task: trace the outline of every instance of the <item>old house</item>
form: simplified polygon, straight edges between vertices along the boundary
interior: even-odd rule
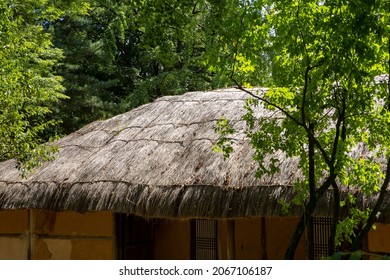
[[[253,160],[251,148],[243,132],[245,124],[241,119],[244,103],[248,96],[239,90],[227,89],[208,92],[193,92],[180,96],[163,97],[153,102],[107,120],[94,122],[56,142],[60,150],[55,159],[34,170],[25,178],[21,178],[13,160],[0,163],[0,259],[232,259],[281,259],[298,219],[299,207],[293,207],[287,215],[282,210],[280,199],[289,201],[293,195],[292,185],[298,176],[296,160],[284,159],[282,154],[276,154],[282,161],[281,172],[273,177],[255,178],[256,164]],[[331,198],[327,193],[320,203],[309,231],[303,236],[296,255],[298,259],[320,258],[324,253],[330,224],[331,209],[328,202]],[[374,253],[390,253],[390,208],[389,203],[390,197],[386,197],[380,220],[375,231],[371,231],[366,240],[365,250]],[[211,148],[220,136],[214,131],[215,123],[222,117],[229,118],[237,132],[234,136],[235,152],[226,160]],[[371,203],[362,197],[357,202],[364,208]],[[270,112],[260,110],[257,116],[264,116]]]

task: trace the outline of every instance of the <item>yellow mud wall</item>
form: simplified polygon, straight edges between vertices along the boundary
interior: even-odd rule
[[[29,214],[28,210],[2,210],[0,213],[0,259],[16,260],[23,259],[28,259],[29,255],[29,235],[28,231],[29,227]]]
[[[384,224],[378,223],[376,224],[375,225],[375,229],[370,230],[368,234],[367,241],[367,248],[370,253],[375,254],[383,254],[390,255],[390,224]],[[377,258],[374,256],[372,256],[373,259]]]
[[[111,259],[115,258],[114,218],[113,213],[109,212],[101,212],[85,213],[81,214],[73,212],[56,212],[37,210],[31,210],[31,259]]]
[[[159,260],[173,260],[177,259],[182,260],[190,260],[190,220],[163,220],[158,220],[155,226],[155,258]]]
[[[283,259],[291,237],[298,222],[298,218],[292,217],[285,218],[271,217],[260,219],[262,218],[235,219],[235,249],[236,259],[246,259],[250,260],[263,259],[264,254],[266,259],[275,260]],[[226,238],[227,234],[226,221],[219,221],[219,236],[220,240],[219,257],[221,259],[227,259],[226,250],[226,246],[227,242]],[[299,244],[296,252],[295,259],[307,259],[307,254],[305,236],[303,236]],[[265,236],[262,235],[262,222],[265,222]],[[263,237],[265,238],[265,249],[263,246]]]
[[[235,221],[235,249],[236,259],[240,260],[243,259],[254,260],[263,258],[262,257],[261,220],[260,218],[255,218],[251,219],[239,219]]]
[[[239,260],[248,259],[261,259],[261,222],[260,218],[254,218],[252,219],[236,219],[235,222],[235,258]],[[218,255],[219,259],[225,260],[228,259],[227,252],[227,243],[228,245],[227,236],[228,235],[227,228],[227,220],[218,220]]]
[[[284,255],[296,226],[298,222],[298,218],[294,217],[274,217],[265,219],[266,227],[266,243],[267,259],[274,260],[283,259]],[[308,254],[306,248],[306,237],[304,233],[295,253],[295,259],[308,259]]]

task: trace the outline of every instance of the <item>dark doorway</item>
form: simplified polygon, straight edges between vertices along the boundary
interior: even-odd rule
[[[117,214],[116,222],[117,242],[117,253],[118,259],[139,260],[149,260],[154,259],[154,232],[153,227],[154,221],[145,219],[137,216],[124,214]]]

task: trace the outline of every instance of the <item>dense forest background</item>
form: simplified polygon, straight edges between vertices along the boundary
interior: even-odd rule
[[[56,133],[67,134],[94,120],[107,118],[126,111],[165,95],[179,94],[190,91],[223,87],[230,83],[228,79],[212,71],[207,64],[206,49],[212,49],[212,39],[216,31],[216,13],[221,13],[228,7],[219,1],[151,1],[143,1],[76,0],[72,1],[41,1],[41,7],[37,2],[35,9],[45,9],[50,14],[51,6],[56,8],[57,15],[52,19],[41,19],[44,31],[50,33],[53,47],[62,51],[62,55],[54,69],[55,73],[63,78],[64,94],[69,97],[60,101],[52,110],[51,117],[62,122],[56,129]],[[15,1],[15,10],[28,4],[21,1]]]
[[[95,120],[102,120],[127,111],[162,96],[180,94],[190,91],[220,88],[237,84],[232,78],[250,77],[252,84],[264,84],[269,69],[262,56],[256,52],[256,40],[248,40],[246,31],[251,32],[262,9],[263,2],[232,0],[188,0],[184,1],[144,0],[10,0],[0,2],[0,67],[2,74],[0,81],[0,109],[0,160],[14,158],[28,170],[43,161],[51,158],[53,151],[44,146],[46,142],[68,134]],[[237,56],[239,46],[247,49],[248,59],[241,55]],[[254,69],[249,60],[253,60],[263,67]]]
[[[221,78],[207,68],[205,53],[209,41],[205,38],[212,35],[212,31],[208,28],[214,4],[203,1],[139,1],[127,0],[121,1],[89,0],[87,1],[73,1],[85,9],[70,8],[57,19],[46,23],[45,27],[52,35],[54,47],[63,50],[63,56],[55,70],[63,77],[64,93],[70,98],[62,101],[54,110],[53,117],[62,121],[60,133],[67,134],[94,120],[107,118],[126,111],[165,95],[179,94],[189,91],[209,89],[226,85],[227,81]]]

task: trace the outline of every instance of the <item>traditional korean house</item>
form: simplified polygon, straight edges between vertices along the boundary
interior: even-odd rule
[[[162,97],[153,102],[107,120],[92,123],[54,143],[60,149],[54,161],[46,162],[23,178],[15,166],[15,160],[0,162],[0,259],[282,259],[302,209],[293,205],[287,214],[279,201],[290,201],[294,194],[292,185],[300,175],[296,159],[285,158],[282,153],[273,155],[281,160],[280,172],[272,177],[255,178],[257,165],[253,160],[252,148],[244,133],[245,123],[240,117],[245,113],[243,106],[249,95],[234,88],[207,92],[193,92],[178,96]],[[322,258],[326,253],[326,246],[331,224],[331,194],[326,193],[320,202],[309,230],[303,236],[296,254],[297,259]],[[375,253],[390,253],[390,197],[387,195],[376,230],[370,232],[365,242],[365,251]],[[211,149],[220,136],[214,129],[217,121],[222,117],[228,119],[236,130],[233,139],[234,152],[226,159]],[[372,202],[360,195],[357,203],[362,208],[370,206]],[[256,117],[272,116],[271,112],[259,110]]]

